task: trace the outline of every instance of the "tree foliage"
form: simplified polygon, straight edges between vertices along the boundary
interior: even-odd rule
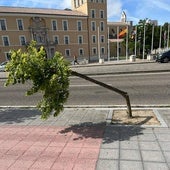
[[[62,56],[59,52],[56,52],[53,58],[47,59],[46,57],[46,53],[43,47],[40,47],[38,50],[36,47],[36,42],[33,41],[27,48],[26,52],[24,52],[20,49],[16,51],[11,51],[11,59],[7,65],[5,70],[9,72],[8,78],[4,86],[13,85],[17,83],[21,83],[23,84],[27,81],[31,80],[32,86],[26,93],[26,95],[31,95],[37,92],[42,92],[42,99],[37,105],[38,109],[42,112],[41,119],[45,119],[49,117],[52,112],[55,117],[63,110],[63,105],[66,101],[68,97],[69,93],[69,77],[71,73],[67,62]]]
[[[145,28],[145,53],[148,54],[151,52],[152,40],[152,35],[153,37],[153,49],[155,50],[159,48],[165,48],[170,45],[170,44],[168,44],[167,44],[169,40],[169,43],[170,43],[170,36],[168,41],[168,29],[169,25],[170,24],[166,23],[162,26],[157,25],[153,25],[148,19],[149,18],[145,18],[147,19],[139,20],[138,24],[133,27],[133,30],[135,30],[137,26],[137,34],[135,34],[135,36],[133,36],[133,40],[131,35],[133,31],[129,33],[128,40],[128,47],[129,51],[133,54],[135,49],[135,37],[136,35],[136,37],[137,43],[136,41],[137,52],[139,56],[143,53],[144,33],[144,26]],[[123,43],[124,46],[126,46],[126,36]],[[161,45],[160,42],[160,37],[161,39]],[[161,30],[162,28],[162,32]]]

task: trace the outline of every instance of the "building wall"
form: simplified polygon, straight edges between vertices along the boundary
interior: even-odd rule
[[[60,51],[69,61],[73,60],[73,55],[77,55],[79,60],[87,59],[91,61],[97,60],[101,57],[102,58],[107,58],[107,1],[105,0],[103,2],[100,0],[98,2],[89,0],[80,1],[76,0],[72,0],[73,12],[78,11],[83,13],[83,15],[71,15],[67,14],[67,10],[65,11],[65,15],[54,15],[53,13],[49,14],[31,13],[26,14],[21,12],[13,13],[9,11],[9,13],[0,12],[0,21],[3,20],[5,21],[6,30],[2,29],[0,24],[0,62],[9,59],[9,53],[11,49],[16,50],[20,48],[24,50],[29,43],[33,40],[37,40],[37,45],[39,46],[43,45],[45,48],[49,58],[53,56],[55,51]],[[19,30],[17,21],[18,19],[22,21],[23,30]],[[63,22],[66,21],[68,28],[67,30],[63,30]],[[8,45],[4,45],[4,42],[3,38],[4,36],[8,38]],[[20,38],[25,36],[25,44],[22,46]],[[57,22],[56,23],[56,30],[53,29],[53,21]],[[78,22],[81,22],[81,30],[78,29]],[[92,29],[92,23],[95,23],[95,30]],[[68,38],[68,44],[65,43],[65,38]],[[55,37],[59,38],[58,39],[58,43],[55,42]],[[92,11],[95,11],[95,16],[92,16]],[[103,15],[101,18],[101,11],[102,11]],[[95,36],[95,42],[92,41]],[[78,3],[78,6],[73,3]],[[101,23],[103,24],[101,27]]]
[[[72,6],[73,10],[76,10],[84,13],[88,16],[87,23],[88,31],[88,35],[89,41],[88,39],[89,51],[89,60],[91,61],[95,61],[99,59],[100,58],[104,58],[105,60],[108,56],[108,52],[107,35],[107,0],[102,0],[104,1],[98,0],[99,1],[93,0],[82,0],[84,1],[78,0],[72,0]],[[93,25],[94,22],[95,24],[95,29],[92,29]],[[103,23],[103,31],[101,28],[101,23]],[[101,11],[103,11],[103,17],[101,17]],[[95,42],[93,41],[93,37],[97,37],[95,39]],[[103,39],[102,41],[100,40]]]
[[[48,44],[41,44],[44,45],[47,51],[51,49],[52,47],[56,51],[58,51],[62,53],[65,57],[71,60],[71,56],[75,53],[78,57],[79,55],[79,50],[82,49],[84,54],[80,56],[86,58],[88,57],[88,43],[87,18],[85,17],[59,17],[53,16],[55,17],[48,17],[39,15],[37,16],[45,21],[45,22],[47,33],[46,31]],[[8,53],[11,49],[15,49],[16,50],[20,48],[25,49],[25,46],[20,45],[20,41],[19,37],[21,36],[25,36],[25,38],[26,42],[30,42],[33,38],[32,32],[31,32],[30,28],[31,26],[30,21],[32,17],[33,16],[24,16],[18,15],[20,16],[0,16],[0,18],[1,18],[5,19],[6,23],[7,30],[3,31],[2,29],[0,32],[0,61],[3,61],[7,59],[6,53]],[[18,30],[17,26],[16,19],[22,19],[23,23],[24,30]],[[5,46],[4,47],[2,37],[4,36],[8,36],[9,40],[9,46]],[[67,21],[68,25],[68,30],[66,31],[63,30],[63,21]],[[80,31],[77,30],[77,22],[81,20],[82,26],[82,30]],[[52,27],[52,22],[54,19],[57,23],[57,30],[53,30]],[[69,40],[68,44],[64,44],[64,36],[68,36]],[[54,37],[58,37],[58,44],[54,44]],[[82,38],[82,44],[79,44],[78,39],[79,36],[83,37]],[[66,55],[65,49],[66,50],[70,50],[70,55]]]

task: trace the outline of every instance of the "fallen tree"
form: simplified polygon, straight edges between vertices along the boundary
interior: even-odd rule
[[[41,118],[46,119],[52,114],[56,116],[63,110],[64,104],[67,100],[69,95],[69,76],[74,75],[82,78],[92,82],[117,93],[123,96],[126,100],[128,117],[132,117],[132,113],[131,108],[129,97],[127,93],[116,88],[103,83],[98,81],[79,73],[70,70],[68,62],[64,58],[60,52],[56,52],[53,58],[47,59],[45,51],[43,47],[36,49],[36,42],[33,41],[27,48],[26,52],[22,52],[20,49],[16,51],[12,50],[11,53],[11,59],[5,69],[9,72],[7,82],[6,80],[5,86],[12,85],[19,83],[23,84],[27,81],[32,81],[32,86],[28,91],[27,89],[26,95],[31,95],[38,92],[42,92],[42,100],[38,102],[37,107],[42,113]]]

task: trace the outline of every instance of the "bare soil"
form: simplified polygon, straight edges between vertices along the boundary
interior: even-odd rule
[[[128,118],[126,110],[115,110],[117,111],[113,111],[112,122],[112,124],[127,125],[160,125],[160,123],[156,116],[155,115],[153,111],[154,110],[132,110],[132,112],[133,118]]]

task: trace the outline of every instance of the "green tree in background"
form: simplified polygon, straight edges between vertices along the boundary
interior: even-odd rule
[[[147,18],[142,20],[139,20],[139,21],[137,25],[135,25],[129,34],[128,39],[128,47],[130,54],[134,54],[135,48],[135,36],[137,36],[136,49],[137,47],[137,56],[141,56],[142,58],[144,39],[144,26],[145,28],[145,55],[150,53],[151,52],[152,40],[152,33],[153,35],[153,50],[155,50],[159,48],[165,48],[170,46],[170,44],[167,44],[168,42],[170,43],[168,40],[168,29],[169,23],[166,23],[162,26],[157,26],[153,25]],[[137,34],[134,35],[132,39],[132,35],[133,33],[137,26]],[[123,42],[123,45],[126,46],[126,35]],[[161,37],[161,42],[160,40]],[[153,29],[154,27],[154,31]],[[169,39],[170,40],[170,36]]]
[[[22,52],[21,50],[15,51],[11,51],[11,59],[7,65],[5,70],[9,72],[8,78],[5,84],[6,87],[11,84],[22,83],[24,84],[27,81],[32,80],[32,87],[26,93],[26,95],[31,95],[37,92],[41,92],[43,95],[42,99],[37,106],[42,113],[42,119],[47,119],[53,111],[53,115],[56,116],[63,110],[63,105],[66,101],[68,97],[69,93],[69,77],[71,72],[68,66],[68,62],[64,59],[60,53],[56,52],[53,58],[47,60],[45,51],[43,47],[37,50],[34,40],[28,47],[26,52]]]

